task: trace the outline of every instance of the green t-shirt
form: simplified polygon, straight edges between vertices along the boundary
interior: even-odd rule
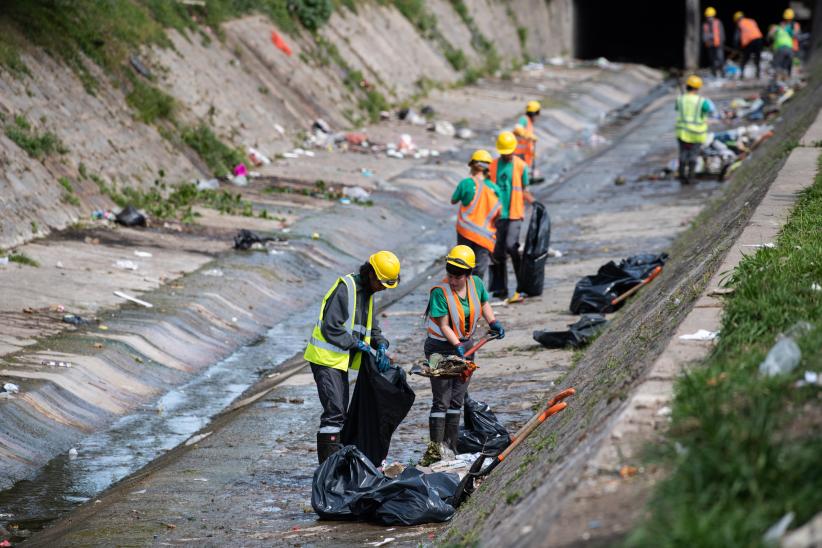
[[[522,115],[519,119],[516,125],[525,129],[528,127],[528,119],[527,115]]]
[[[459,182],[451,198],[452,203],[461,202],[463,206],[468,206],[474,198],[476,185],[474,179],[470,177],[468,177]],[[499,189],[496,184],[485,178],[484,184],[493,190],[499,198]]]
[[[497,177],[496,184],[499,190],[498,194],[501,204],[501,210],[500,219],[509,219],[509,213],[512,188],[512,184],[513,162],[507,162],[500,159],[497,166]],[[528,168],[524,167],[522,177],[522,182],[523,190],[528,184]]]
[[[436,288],[430,293],[429,304],[429,314],[431,318],[438,318],[448,315],[448,307],[445,295],[441,288]],[[476,283],[477,293],[481,304],[489,301],[489,295],[481,279],[477,276],[472,276]],[[466,298],[458,297],[463,307],[466,325],[464,329],[470,328],[470,305],[467,297],[468,293],[466,291]],[[477,314],[482,314],[478,310]]]

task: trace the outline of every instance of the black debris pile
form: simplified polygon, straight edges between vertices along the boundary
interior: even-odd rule
[[[600,314],[584,314],[577,322],[568,325],[569,330],[563,331],[546,331],[538,330],[533,332],[533,338],[542,345],[547,348],[580,348],[588,344],[590,340],[603,330],[607,324],[607,320]]]
[[[464,405],[464,427],[460,431],[456,449],[460,453],[471,453],[482,452],[487,455],[499,455],[511,442],[511,437],[507,430],[498,420],[488,404],[466,397]]]
[[[596,275],[585,276],[577,282],[571,301],[570,310],[572,314],[599,313],[609,313],[621,308],[622,302],[614,304],[614,300],[640,283],[658,267],[663,266],[668,257],[667,253],[661,254],[642,254],[633,256],[623,260],[617,265],[613,260],[600,267]]]
[[[147,226],[147,218],[132,205],[128,205],[115,215],[115,220],[117,223],[127,227],[140,226],[144,227]]]

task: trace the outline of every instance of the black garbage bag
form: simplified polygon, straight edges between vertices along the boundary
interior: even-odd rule
[[[551,225],[550,217],[544,205],[538,202],[534,202],[528,229],[526,236],[519,276],[519,289],[530,296],[542,295],[544,283],[545,265],[548,255],[550,241]]]
[[[613,300],[640,283],[658,266],[663,266],[668,256],[664,253],[659,255],[649,254],[636,255],[620,261],[618,266],[613,260],[600,267],[596,275],[584,277],[576,283],[570,306],[570,311],[575,314],[594,313],[610,313],[620,308],[624,303],[611,304]]]
[[[664,266],[668,256],[667,252],[659,254],[640,254],[629,257],[621,261],[618,266],[623,270],[637,278],[644,279],[658,266]]]
[[[384,375],[378,371],[373,355],[363,353],[362,361],[351,402],[348,409],[346,421],[341,432],[341,442],[345,445],[355,445],[374,463],[380,464],[388,454],[391,438],[394,432],[410,410],[415,400],[415,394],[407,382],[404,371],[397,367],[391,367]]]
[[[464,427],[460,431],[457,443],[457,449],[459,453],[471,453],[482,452],[499,454],[510,444],[511,440],[508,431],[498,420],[488,404],[466,397],[464,404]]]
[[[311,502],[313,510],[323,519],[340,520],[361,519],[351,511],[350,505],[357,497],[374,489],[389,480],[355,446],[346,446],[336,452],[314,471]]]
[[[119,212],[115,217],[115,221],[119,224],[130,227],[135,226],[147,226],[147,221],[145,216],[141,213],[132,205],[128,205]]]
[[[243,250],[247,250],[257,243],[263,244],[266,240],[255,233],[246,229],[241,229],[234,238],[234,249]]]
[[[548,348],[580,348],[585,345],[606,326],[607,321],[601,314],[584,314],[581,319],[574,323],[568,325],[569,330],[565,331],[533,331],[533,338],[542,345]]]
[[[418,469],[408,467],[395,480],[389,480],[373,490],[358,497],[351,504],[352,511],[364,519],[385,525],[413,525],[449,521],[456,510],[450,503],[459,483],[459,475],[447,473],[436,473],[424,474]]]

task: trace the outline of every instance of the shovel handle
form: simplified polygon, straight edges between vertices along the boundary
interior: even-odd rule
[[[541,414],[537,416],[537,420],[533,421],[527,428],[523,428],[519,435],[497,458],[500,463],[523,441],[541,424],[549,417],[561,411],[568,406],[566,402],[560,402],[544,410]]]
[[[662,272],[662,266],[656,266],[646,278],[632,288],[621,295],[612,300],[611,303],[612,306],[617,304],[623,301],[635,293],[643,286],[649,283]]]
[[[549,400],[544,407],[544,409],[548,409],[565,399],[576,394],[576,392],[573,386],[562,391]],[[539,420],[541,413],[539,413],[531,418],[518,432],[511,437],[512,441],[513,441],[521,437],[526,430]]]

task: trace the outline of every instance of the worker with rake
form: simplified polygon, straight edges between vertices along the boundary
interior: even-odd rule
[[[472,338],[481,315],[487,321],[493,338],[503,338],[505,332],[490,306],[488,293],[481,279],[472,274],[476,261],[474,251],[466,245],[456,245],[446,257],[446,278],[431,289],[427,311],[427,336],[424,346],[424,352],[427,360],[447,360],[453,357],[464,358],[471,355],[475,343]],[[430,441],[420,464],[426,466],[443,459],[445,449],[455,452],[458,438],[461,412],[471,375],[430,376],[433,400],[429,417]]]

